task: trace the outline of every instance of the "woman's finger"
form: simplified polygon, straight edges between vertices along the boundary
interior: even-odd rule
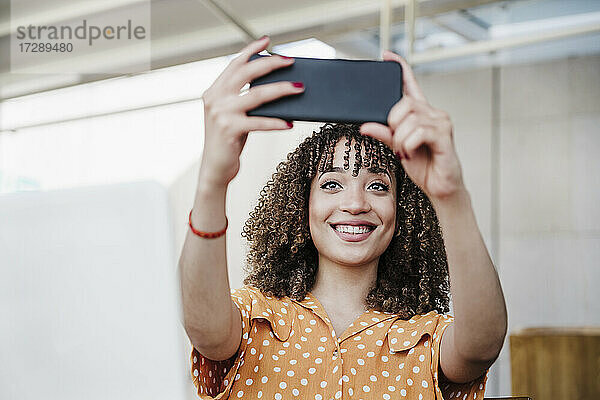
[[[393,135],[394,151],[401,154],[403,158],[407,158],[408,155],[406,151],[404,146],[404,142],[406,139],[419,125],[418,121],[415,114],[410,114],[395,130]]]
[[[304,86],[296,86],[296,83],[285,81],[271,83],[255,86],[249,89],[245,94],[238,96],[238,98],[233,101],[231,105],[236,110],[244,112],[251,110],[263,104],[277,99],[287,95],[301,94],[304,90]]]
[[[430,131],[422,127],[418,127],[408,136],[403,144],[404,149],[405,153],[409,159],[413,156],[417,148],[418,148],[424,144],[432,143],[433,138]]]
[[[415,102],[411,97],[405,96],[391,108],[388,114],[388,120],[387,118],[388,126],[394,131],[400,123],[413,111],[415,106]]]
[[[378,123],[372,122],[368,122],[361,125],[360,130],[360,134],[370,136],[382,142],[388,146],[393,149],[393,137],[392,132],[388,126]]]
[[[242,49],[238,56],[233,59],[226,67],[214,83],[219,83],[222,81],[229,81],[231,76],[237,76],[236,70],[237,72],[243,65],[247,63],[251,55],[258,53],[266,49],[270,41],[269,37],[265,35],[262,38],[257,40],[250,43]]]
[[[294,126],[291,122],[276,118],[251,116],[253,117],[246,117],[243,122],[245,131],[260,131],[283,130],[289,130]]]
[[[417,82],[411,67],[402,57],[388,50],[383,52],[383,59],[386,61],[395,61],[401,64],[402,69],[404,92],[410,96],[414,97],[419,100],[426,101],[426,99],[420,87]]]
[[[423,118],[434,119],[439,118],[441,114],[438,114],[429,104],[414,99],[413,97],[405,96],[399,102],[394,105],[388,114],[388,126],[394,130],[405,119],[410,115],[417,114]]]
[[[247,63],[250,57],[251,56],[264,50],[267,48],[270,41],[269,37],[265,35],[261,38],[250,43],[242,49],[238,57],[235,58],[232,62],[243,64]]]
[[[294,62],[294,58],[286,58],[278,55],[272,56],[262,57],[244,64],[230,80],[227,85],[237,90],[239,90],[247,83],[252,81],[257,78],[267,74],[274,70],[292,65]]]

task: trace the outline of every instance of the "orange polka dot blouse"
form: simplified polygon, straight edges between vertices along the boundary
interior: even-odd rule
[[[245,286],[232,291],[232,298],[241,312],[243,333],[239,352],[228,360],[216,361],[205,358],[194,348],[191,355],[193,381],[201,399],[297,399],[309,400],[354,399],[482,399],[489,370],[478,379],[464,384],[438,380],[440,339],[445,328],[452,323],[453,317],[439,314],[434,311],[404,321],[395,314],[368,310],[357,319],[338,337],[324,309],[315,297],[309,293],[302,302],[285,297],[280,299],[263,295],[257,288]]]

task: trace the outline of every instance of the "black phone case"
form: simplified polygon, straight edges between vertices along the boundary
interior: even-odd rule
[[[287,96],[264,104],[246,113],[250,116],[258,116],[275,117],[290,121],[295,120],[321,122],[343,122],[350,123],[375,122],[386,124],[389,111],[402,97],[402,69],[400,64],[392,61],[381,61],[307,58],[295,57],[295,62],[290,66],[276,70],[251,82],[250,87],[279,81],[302,82],[306,88],[303,94]],[[268,56],[254,54],[250,60]]]

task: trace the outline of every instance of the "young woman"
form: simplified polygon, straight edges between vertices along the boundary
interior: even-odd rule
[[[196,196],[180,261],[185,327],[194,349],[191,356],[193,381],[201,398],[328,399],[352,398],[371,399],[408,398],[412,399],[483,398],[488,369],[500,353],[507,328],[507,313],[499,279],[480,235],[453,142],[449,115],[429,105],[406,62],[395,53],[385,52],[383,58],[403,64],[405,96],[389,112],[388,124],[327,124],[307,139],[281,163],[264,189],[242,232],[250,244],[245,286],[231,292],[227,274],[225,240],[225,199],[228,184],[239,171],[239,157],[249,130],[285,130],[292,125],[276,118],[248,117],[245,111],[280,97],[303,92],[302,83],[280,82],[253,88],[243,96],[238,95],[244,84],[275,69],[290,65],[294,59],[276,56],[248,62],[249,56],[267,48],[268,37],[249,44],[204,94],[205,142]],[[447,315],[451,293],[455,317]]]

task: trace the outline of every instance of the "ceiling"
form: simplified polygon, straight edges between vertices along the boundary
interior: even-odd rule
[[[66,1],[18,0],[18,16],[9,0],[0,1],[0,100],[111,77],[114,73],[17,74],[10,72],[10,39],[16,25],[23,23],[48,25],[119,12],[134,15],[141,10],[149,10],[151,32],[149,68],[154,69],[235,53],[251,38],[269,34],[275,45],[314,37],[336,48],[340,58],[379,58],[382,6],[389,2],[390,30],[390,48],[403,55],[407,44],[404,20],[405,0],[305,0],[301,1],[269,0],[119,0]],[[492,64],[503,64],[600,53],[600,0],[418,0],[417,5],[413,65],[421,71],[479,67]],[[124,65],[137,65],[139,56],[133,49],[126,48],[114,53],[102,53],[99,59],[92,49],[82,57],[62,60],[72,66],[118,62]]]

